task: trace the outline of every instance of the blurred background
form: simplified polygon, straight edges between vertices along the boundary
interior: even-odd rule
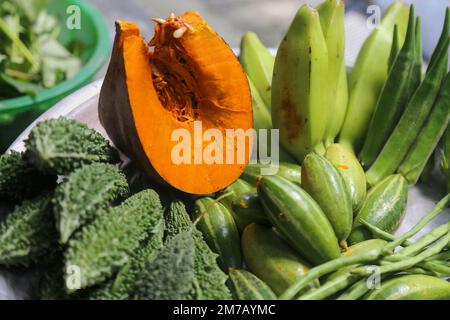
[[[151,36],[153,23],[148,19],[152,17],[165,17],[172,11],[178,14],[188,10],[198,10],[206,19],[232,47],[238,47],[241,35],[249,30],[257,33],[267,46],[277,47],[279,42],[300,5],[305,3],[315,6],[323,1],[319,0],[188,0],[90,0],[93,4],[97,6],[106,17],[111,26],[116,18],[129,19],[138,23],[144,31],[144,35]],[[383,11],[393,0],[346,0],[347,22],[347,41],[351,50],[347,50],[347,59],[352,62],[357,52],[358,46],[370,31],[366,26],[366,20],[369,15],[366,11],[369,5],[379,5]],[[422,17],[422,22],[425,58],[429,55],[436,42],[441,30],[446,6],[450,6],[450,0],[415,0],[406,2],[415,4],[416,13]]]

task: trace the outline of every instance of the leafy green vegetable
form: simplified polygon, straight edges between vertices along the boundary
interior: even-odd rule
[[[126,197],[129,192],[127,181],[125,176],[116,166],[102,163],[95,163],[95,164],[84,166],[70,174],[66,180],[57,187],[53,201],[57,227],[59,231],[61,243],[66,243],[72,234],[81,226],[93,220],[102,209],[107,209],[112,202],[118,199]]]
[[[36,262],[45,255],[56,242],[56,231],[54,227],[54,222],[51,204],[51,196],[45,195],[31,200],[26,200],[15,208],[13,212],[7,216],[6,220],[0,224],[0,265],[9,267],[20,266],[28,266]]]
[[[166,237],[169,239],[182,232],[192,230],[192,235],[195,245],[195,250],[194,263],[195,273],[193,281],[193,285],[186,298],[189,299],[231,299],[230,291],[225,284],[227,277],[218,266],[217,261],[217,254],[213,253],[204,240],[201,232],[196,229],[190,219],[190,218],[182,201],[175,201],[170,204],[165,216],[166,224]]]
[[[56,180],[56,176],[51,176],[42,174],[32,166],[26,162],[22,153],[12,151],[11,153],[0,156],[0,199],[14,202],[18,202],[36,196],[42,192],[43,190],[52,188],[55,184]]]
[[[77,121],[63,118],[44,120],[38,124],[32,129],[28,138],[25,142],[26,148],[26,157],[31,163],[41,171],[51,174],[56,174],[65,175],[84,165],[99,162],[117,162],[118,158],[117,151],[111,147],[108,141],[98,132]]]
[[[192,287],[195,274],[194,267],[195,244],[190,231],[183,231],[169,240],[162,249],[154,260],[147,263],[145,269],[139,276],[136,282],[134,298],[146,300],[155,300],[186,299]]]
[[[61,24],[56,17],[48,13],[46,9],[47,1],[43,0],[3,0],[0,5],[0,99],[16,97],[24,94],[35,95],[44,89],[49,88],[64,80],[69,79],[79,72],[82,66],[80,58],[75,55],[76,49],[71,52],[58,41],[61,30]]]
[[[124,201],[121,205],[99,213],[96,219],[90,224],[86,226],[73,238],[69,241],[65,256],[65,263],[66,269],[76,267],[80,272],[80,290],[100,283],[111,277],[130,261],[131,257],[140,244],[152,234],[163,217],[163,210],[157,193],[149,189],[136,194]]]

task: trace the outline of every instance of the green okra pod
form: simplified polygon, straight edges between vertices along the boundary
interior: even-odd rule
[[[420,132],[432,108],[434,102],[438,94],[441,82],[447,72],[448,64],[448,52],[449,38],[447,38],[442,50],[438,56],[438,61],[426,75],[424,80],[417,89],[407,105],[403,114],[394,130],[379,155],[366,174],[369,185],[374,185],[382,179],[396,171]]]
[[[402,174],[411,184],[415,184],[418,180],[422,172],[444,133],[450,121],[450,73],[448,73],[441,87],[440,92],[431,113],[412,148],[409,151],[407,156],[399,168],[398,172]]]
[[[394,129],[410,97],[413,83],[417,83],[420,79],[413,79],[416,75],[414,71],[416,58],[416,34],[414,12],[414,7],[411,5],[406,38],[404,44],[392,65],[386,82],[381,92],[373,115],[370,124],[362,150],[360,154],[360,158],[364,166],[368,167],[373,163],[385,143]]]

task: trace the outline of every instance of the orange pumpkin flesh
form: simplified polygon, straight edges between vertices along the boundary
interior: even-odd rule
[[[188,12],[178,17],[172,16],[166,20],[159,19],[155,29],[155,36],[147,46],[136,24],[124,21],[116,21],[116,36],[110,64],[101,91],[99,103],[99,116],[102,124],[117,147],[151,175],[182,191],[195,194],[205,194],[215,192],[230,184],[239,177],[249,160],[248,152],[251,148],[251,139],[245,139],[245,162],[237,163],[235,154],[233,163],[195,163],[195,153],[200,154],[212,141],[197,140],[197,151],[194,141],[194,121],[202,121],[203,134],[207,129],[218,129],[223,134],[222,145],[222,160],[226,161],[228,152],[237,151],[237,140],[227,144],[226,129],[251,129],[253,124],[250,92],[247,80],[237,59],[232,51],[218,34],[195,12]],[[179,141],[172,141],[172,133],[179,128],[186,129],[191,135],[191,163],[176,164],[172,159],[172,151]]]

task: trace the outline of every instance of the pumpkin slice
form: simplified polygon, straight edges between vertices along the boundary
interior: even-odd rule
[[[98,110],[101,123],[116,146],[125,154],[140,165],[150,175],[182,191],[194,194],[205,194],[215,192],[230,184],[240,176],[249,160],[252,146],[253,127],[251,97],[247,79],[234,53],[217,33],[195,12],[187,12],[180,16],[171,15],[168,19],[156,19],[155,34],[152,40],[146,44],[138,26],[131,22],[116,21],[116,35],[110,64],[101,90]],[[234,130],[235,136],[230,134],[230,129]]]

